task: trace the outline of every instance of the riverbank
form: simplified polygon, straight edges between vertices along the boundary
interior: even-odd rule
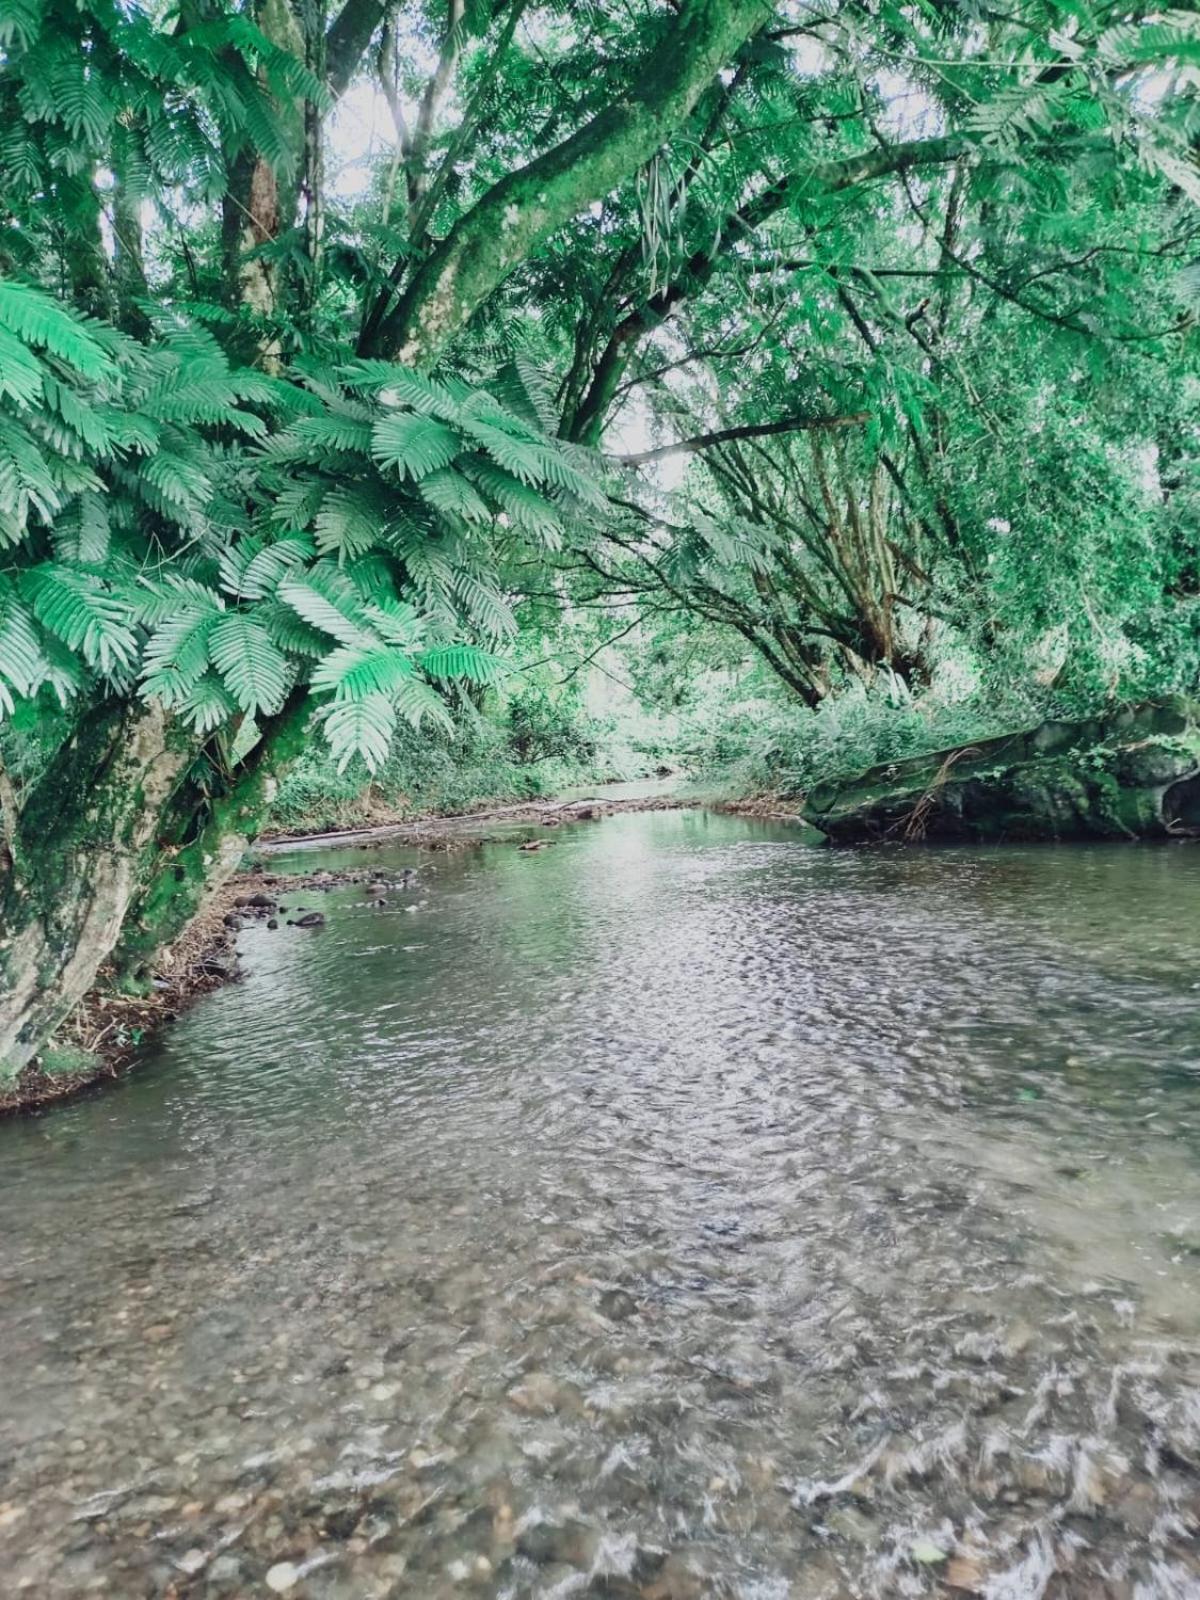
[[[328,846],[360,848],[402,843],[426,851],[454,851],[512,839],[523,831],[536,830],[521,848],[534,852],[550,843],[553,829],[622,812],[698,808],[793,826],[809,841],[848,844],[887,842],[1116,838],[1190,839],[1200,835],[1200,715],[1194,702],[1175,699],[1129,707],[1090,722],[1054,723],[815,785],[805,794],[770,793],[732,799],[698,791],[682,792],[646,784],[602,785],[573,798],[530,799],[449,812],[383,817],[368,826],[306,833],[288,829],[265,837],[256,847],[257,871],[237,874],[161,960],[147,993],[130,997],[103,983],[93,991],[42,1057],[0,1094],[0,1114],[36,1109],[116,1076],[133,1060],[148,1034],[181,1015],[196,999],[238,976],[236,933],[252,883],[269,885],[281,894],[322,887],[304,874],[281,880],[265,865],[276,851]],[[337,881],[374,877],[368,869]]]
[[[406,844],[425,851],[455,851],[512,839],[515,831],[544,828],[547,837],[534,836],[520,848],[543,848],[551,842],[550,831],[564,825],[592,822],[620,812],[695,808],[700,799],[663,794],[607,799],[599,794],[576,799],[538,800],[315,834],[272,833],[257,843],[245,867],[219,889],[181,938],[161,955],[145,994],[126,994],[113,987],[111,973],[105,974],[47,1048],[13,1083],[0,1091],[0,1117],[30,1112],[78,1095],[121,1076],[153,1033],[174,1021],[202,997],[240,977],[236,934],[249,922],[260,921],[272,926],[290,916],[311,916],[315,927],[324,919],[316,908],[296,904],[297,895],[317,896],[331,889],[357,883],[389,893],[406,885],[369,869],[282,874],[269,871],[268,858],[281,850],[346,845],[366,851],[387,844]]]
[[[803,815],[835,844],[1004,842],[1189,840],[1200,836],[1200,703],[1178,696],[1111,709],[1092,717],[1069,721],[1054,720],[909,759],[877,764],[864,772],[834,776],[811,785],[802,802]]]
[[[495,840],[496,834],[485,831],[535,825],[551,828],[565,823],[600,820],[605,816],[623,812],[696,808],[708,802],[696,796],[667,793],[607,797],[600,791],[585,797],[541,799],[499,805],[485,804],[474,810],[385,821],[357,828],[308,833],[287,831],[268,834],[257,847],[260,852],[320,845],[345,844],[368,848],[379,842],[407,843],[421,849],[440,850],[472,847]]]

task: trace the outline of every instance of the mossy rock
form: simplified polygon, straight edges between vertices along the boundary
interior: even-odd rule
[[[807,798],[803,815],[835,843],[937,840],[974,841],[1163,838],[1200,837],[1200,705],[1177,698],[1120,708],[1110,715],[1071,722],[1053,721],[986,741],[896,763],[882,764],[844,782],[817,785]]]

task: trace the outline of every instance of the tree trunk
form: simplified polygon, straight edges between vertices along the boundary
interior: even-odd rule
[[[23,806],[12,847],[12,859],[0,884],[0,1073],[16,1076],[93,985],[100,967],[115,947],[131,903],[145,879],[162,816],[195,752],[195,738],[170,724],[167,714],[156,704],[110,702],[83,719],[74,737],[59,751]]]
[[[160,855],[156,868],[128,915],[114,956],[121,983],[134,988],[143,980],[157,955],[173,943],[234,874],[248,849],[268,821],[280,778],[304,749],[312,708],[304,688],[294,690],[285,708],[263,728],[262,736],[235,774],[229,790],[210,804],[205,822],[193,838],[168,856]]]

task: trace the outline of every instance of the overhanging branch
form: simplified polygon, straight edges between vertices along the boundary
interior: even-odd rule
[[[348,0],[326,33],[326,68],[329,85],[335,97],[340,97],[348,86],[386,10],[384,0]]]
[[[401,301],[379,329],[378,342],[384,355],[417,366],[430,364],[488,295],[551,233],[620,183],[672,137],[721,68],[770,15],[770,0],[681,0],[677,18],[648,56],[630,87],[572,135],[489,189],[423,262]]]
[[[858,425],[870,420],[868,411],[834,417],[797,417],[782,419],[767,424],[734,426],[649,450],[611,458],[623,466],[639,466],[682,454],[689,454],[739,440],[802,431],[837,429]]]

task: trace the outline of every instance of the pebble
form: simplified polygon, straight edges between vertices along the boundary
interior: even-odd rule
[[[266,1574],[266,1584],[274,1593],[285,1593],[291,1590],[299,1580],[300,1574],[299,1569],[293,1562],[280,1562],[271,1567]]]
[[[626,1291],[618,1289],[606,1291],[600,1296],[599,1307],[602,1314],[611,1320],[624,1320],[637,1314],[639,1308],[636,1299]]]
[[[519,1411],[549,1413],[558,1407],[561,1397],[561,1385],[548,1374],[543,1372],[532,1372],[509,1390],[509,1400]]]
[[[970,1593],[982,1593],[985,1587],[985,1573],[979,1562],[972,1557],[959,1555],[951,1559],[945,1573],[945,1582],[950,1588]]]

